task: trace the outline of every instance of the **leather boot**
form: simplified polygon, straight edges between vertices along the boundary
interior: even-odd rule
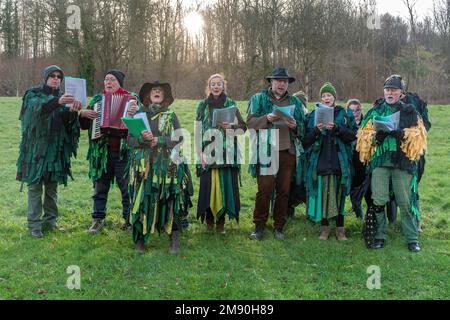
[[[343,227],[336,227],[336,237],[338,241],[344,241],[348,240],[345,234],[345,228]]]
[[[249,236],[250,239],[253,240],[261,241],[263,237],[264,225],[261,223],[257,223],[256,225],[255,223],[255,228],[254,232],[252,232]]]
[[[319,241],[320,240],[327,240],[329,236],[330,231],[330,227],[328,226],[321,226],[320,231]]]
[[[179,231],[172,231],[172,232],[170,236],[170,253],[175,254],[179,251],[180,244],[179,243]]]

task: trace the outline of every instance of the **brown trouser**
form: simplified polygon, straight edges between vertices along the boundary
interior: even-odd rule
[[[279,169],[276,176],[267,175],[269,176],[257,175],[258,191],[256,195],[255,207],[253,215],[253,220],[255,224],[259,223],[266,224],[268,219],[270,201],[274,188],[275,190],[275,198],[273,212],[274,228],[282,229],[286,222],[289,194],[291,181],[295,170],[296,164],[295,155],[290,154],[288,150],[279,151]]]

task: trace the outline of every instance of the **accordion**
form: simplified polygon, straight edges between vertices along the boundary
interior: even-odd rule
[[[91,139],[94,140],[99,139],[104,134],[114,133],[120,136],[126,137],[127,129],[121,119],[127,115],[129,106],[131,101],[136,101],[136,98],[130,94],[104,94],[101,102],[96,103],[93,109],[100,115],[93,121],[92,128]]]

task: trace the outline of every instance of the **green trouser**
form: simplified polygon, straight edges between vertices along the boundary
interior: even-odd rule
[[[418,235],[417,222],[413,215],[411,208],[411,181],[413,177],[407,171],[391,167],[378,167],[373,170],[371,185],[373,203],[378,206],[384,206],[390,200],[389,191],[390,181],[391,181],[394,194],[401,213],[401,223],[403,233],[408,243],[414,242],[418,242]],[[387,229],[388,223],[386,213],[377,213],[377,231],[375,237],[377,239],[386,239]]]
[[[41,230],[43,225],[47,225],[51,227],[56,226],[56,220],[58,215],[57,200],[57,188],[58,184],[53,182],[41,182],[43,181],[28,186],[28,226],[29,230]],[[42,202],[43,187],[45,189],[44,196],[44,202]],[[41,219],[42,209],[44,211],[44,215]]]

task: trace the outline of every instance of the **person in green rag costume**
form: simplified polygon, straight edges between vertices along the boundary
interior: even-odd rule
[[[196,111],[196,145],[198,148],[198,157],[200,160],[196,167],[197,176],[200,177],[200,182],[197,212],[197,218],[202,221],[206,220],[208,232],[213,231],[215,222],[217,226],[217,232],[225,234],[224,228],[226,215],[231,219],[239,220],[240,203],[239,186],[239,180],[240,166],[238,158],[239,151],[238,149],[237,136],[244,133],[246,129],[246,125],[237,107],[236,103],[227,96],[226,85],[226,81],[222,75],[215,74],[210,76],[207,82],[206,92],[207,98],[198,103]],[[212,158],[212,154],[208,155],[204,154],[205,149],[212,142],[205,138],[205,134],[211,129],[217,129],[222,136],[223,146],[223,156],[219,163]],[[217,128],[212,128],[212,121],[214,110],[227,108],[236,106],[235,123],[219,123]],[[208,161],[208,156],[211,156],[211,161]],[[227,136],[233,139],[227,139]],[[228,145],[231,141],[232,145]]]
[[[144,130],[138,138],[129,136],[128,141],[130,148],[130,182],[129,189],[132,202],[131,218],[135,248],[139,252],[145,252],[145,246],[155,231],[168,233],[170,240],[170,253],[176,253],[179,249],[179,233],[181,229],[181,219],[187,215],[189,209],[192,205],[190,198],[193,193],[193,186],[190,172],[185,160],[181,153],[180,147],[183,142],[182,136],[178,130],[180,126],[178,118],[174,112],[169,109],[174,100],[172,94],[170,84],[157,82],[145,83],[140,90],[139,96],[143,105],[138,113],[145,113],[150,125],[150,131]]]
[[[413,106],[403,103],[400,99],[403,86],[401,78],[392,75],[384,82],[384,99],[380,100],[369,110],[358,132],[358,140],[356,148],[360,155],[360,160],[368,165],[368,171],[372,174],[371,185],[373,205],[369,210],[368,215],[376,217],[376,230],[372,239],[366,239],[366,245],[372,249],[384,248],[387,230],[387,219],[384,207],[389,200],[391,185],[397,203],[400,208],[402,229],[409,250],[413,252],[420,251],[418,236],[417,222],[420,215],[417,205],[417,169],[418,161],[426,149],[426,131],[423,121]],[[398,129],[387,132],[381,130],[375,131],[373,121],[377,117],[385,117],[391,115],[400,111],[400,119]]]
[[[57,204],[57,184],[67,185],[68,175],[72,178],[71,171],[71,157],[76,155],[80,132],[80,125],[78,119],[78,112],[82,106],[71,94],[63,94],[60,88],[64,74],[60,67],[52,65],[43,70],[43,84],[29,89],[25,93],[20,114],[21,126],[21,140],[17,165],[17,179],[28,185],[28,226],[31,236],[38,238],[43,238],[42,228],[48,226],[53,230],[58,229],[57,224],[58,211]],[[41,200],[44,191],[44,201]]]
[[[290,76],[286,68],[275,68],[270,76],[266,77],[270,87],[254,95],[250,100],[248,109],[247,126],[251,131],[250,135],[252,148],[256,149],[253,153],[256,157],[249,166],[249,173],[257,179],[258,189],[256,196],[253,217],[255,228],[248,238],[255,240],[262,240],[269,215],[272,200],[274,226],[273,233],[275,238],[279,240],[285,240],[284,228],[286,221],[291,181],[295,179],[296,183],[300,183],[302,178],[302,143],[304,132],[304,115],[302,104],[298,98],[290,95],[288,91],[289,84],[294,82],[295,78]],[[283,108],[294,109],[291,117],[285,117],[284,113],[278,113]]]
[[[410,104],[414,107],[421,117],[427,132],[428,133],[431,128],[431,123],[429,119],[428,112],[427,102],[420,98],[418,94],[413,92],[408,92],[406,88],[406,83],[400,75],[393,75],[390,77],[396,77],[401,80],[402,88],[402,92],[400,100],[406,104]],[[397,219],[397,204],[394,197],[391,191],[391,198],[387,206],[387,214],[389,222],[395,222]],[[420,158],[418,164],[417,171],[418,169],[418,184],[419,184],[424,173],[426,160],[425,159],[425,153]],[[417,223],[419,232],[421,231],[420,220],[418,220]],[[420,209],[419,202],[419,193],[417,193],[417,205]]]
[[[336,104],[336,90],[331,83],[327,82],[320,89],[321,102],[326,106],[334,108],[334,121],[330,123],[315,123],[316,109],[307,115],[305,138],[303,144],[305,151],[306,162],[305,181],[307,192],[307,211],[310,221],[321,223],[319,240],[327,240],[330,233],[330,220],[336,220],[336,238],[340,241],[347,240],[344,227],[344,214],[345,200],[351,189],[352,165],[352,143],[356,138],[357,127],[352,112]]]
[[[92,180],[94,185],[92,223],[88,231],[94,234],[101,230],[104,225],[107,212],[106,208],[110,186],[115,180],[121,192],[122,200],[122,215],[124,222],[122,229],[127,230],[131,230],[131,226],[129,222],[129,214],[130,200],[128,192],[128,178],[126,171],[128,164],[128,148],[126,142],[127,132],[111,128],[102,129],[100,138],[96,139],[92,139],[92,126],[93,120],[100,116],[97,112],[93,110],[95,105],[102,102],[106,94],[125,95],[130,95],[133,102],[128,109],[128,115],[133,116],[138,111],[137,95],[129,92],[123,88],[124,79],[125,75],[119,70],[112,69],[105,74],[103,92],[94,96],[91,100],[87,110],[83,110],[80,114],[80,120],[81,128],[85,130],[89,130],[89,147],[87,158],[89,161],[89,176]]]

